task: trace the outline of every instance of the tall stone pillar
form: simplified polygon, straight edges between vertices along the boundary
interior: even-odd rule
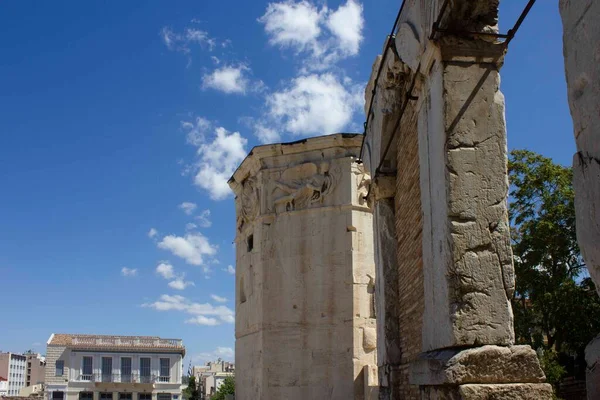
[[[393,48],[385,47],[383,61],[377,61],[374,71],[379,71],[379,62],[384,62],[377,84],[373,75],[367,90],[367,104],[374,98],[363,159],[375,183],[387,172],[395,175],[395,211],[397,247],[398,281],[384,282],[384,286],[398,287],[397,307],[400,362],[398,378],[399,395],[386,397],[392,399],[552,399],[552,387],[546,383],[535,352],[528,346],[514,346],[513,316],[510,301],[515,286],[507,208],[508,185],[506,133],[503,96],[499,89],[499,72],[506,47],[492,38],[467,32],[496,32],[498,2],[457,0],[449,2],[407,2],[401,14]],[[395,151],[378,151],[387,147]]]
[[[600,57],[600,27],[598,23],[600,16],[600,2],[592,0],[560,0],[560,8],[564,31],[563,44],[569,103],[573,120],[577,151],[573,159],[573,166],[577,236],[582,255],[597,289],[600,295],[600,112],[600,69],[597,64]],[[587,377],[587,390],[589,399],[600,399],[600,335],[586,347]]]
[[[377,394],[377,390],[365,386],[377,381],[373,374],[376,370],[375,273],[372,235],[373,213],[364,200],[370,181],[357,161],[362,135],[337,134],[288,143],[255,147],[233,175],[230,184],[236,195],[237,232],[236,247],[236,399],[364,399]]]

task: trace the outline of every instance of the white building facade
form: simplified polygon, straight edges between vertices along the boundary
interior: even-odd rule
[[[182,361],[185,354],[185,349],[180,339],[164,339],[155,337],[52,334],[48,341],[46,361],[46,399],[51,400],[181,400],[183,367]]]
[[[4,396],[8,396],[8,382],[5,378],[1,377],[0,378],[0,397]]]
[[[7,396],[17,396],[22,388],[25,387],[26,381],[27,371],[26,367],[27,363],[27,359],[25,355],[10,353],[0,353],[0,377],[6,378]]]

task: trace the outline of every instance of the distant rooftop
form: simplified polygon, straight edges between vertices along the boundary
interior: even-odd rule
[[[185,348],[181,339],[167,339],[154,336],[126,336],[104,335],[68,334],[52,334],[47,343],[50,346],[65,346],[69,348],[83,350],[106,350],[131,351],[139,351],[160,352],[165,351],[185,354]]]

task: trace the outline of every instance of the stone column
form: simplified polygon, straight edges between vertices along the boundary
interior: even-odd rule
[[[598,23],[600,16],[600,2],[593,0],[560,0],[560,9],[564,30],[563,43],[569,103],[573,120],[577,151],[573,159],[573,166],[577,236],[582,255],[598,291],[600,294],[600,112],[600,69],[597,64],[600,57],[600,27]],[[587,377],[587,390],[589,399],[600,399],[600,335],[586,347]]]
[[[514,288],[514,276],[507,206],[508,181],[504,98],[499,89],[499,71],[504,51],[503,45],[480,40],[464,39],[448,35],[439,39],[439,52],[433,58],[424,87],[418,125],[423,219],[423,275],[424,281],[423,356],[411,366],[411,382],[420,386],[425,399],[449,398],[476,399],[510,394],[510,398],[551,399],[551,386],[543,383],[545,379],[534,350],[527,346],[514,346],[513,317],[510,301]]]

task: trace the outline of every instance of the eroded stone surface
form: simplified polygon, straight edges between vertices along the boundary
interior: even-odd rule
[[[593,0],[560,0],[560,9],[564,28],[563,44],[569,103],[573,119],[574,131],[578,152],[573,159],[577,236],[581,251],[591,276],[600,294],[600,113],[600,70],[597,65],[600,58],[600,26],[597,22],[600,17],[600,3]]]
[[[365,388],[365,365],[376,366],[375,281],[371,210],[363,199],[370,183],[369,177],[356,161],[362,138],[357,135],[339,135],[313,138],[292,144],[265,145],[255,148],[236,172],[230,183],[236,194],[236,208],[239,219],[236,243],[236,399],[304,399],[308,398],[363,399],[369,388]]]
[[[413,383],[424,385],[449,385],[475,383],[482,384],[495,383],[543,383],[545,378],[536,354],[529,346],[515,346],[507,347],[490,345],[464,350],[444,350],[427,354],[418,362],[411,366],[411,379]]]

